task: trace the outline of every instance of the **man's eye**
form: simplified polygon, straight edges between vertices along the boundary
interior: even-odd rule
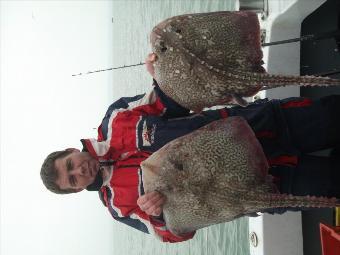
[[[67,164],[67,170],[70,171],[73,169],[73,165],[70,159],[69,161],[68,159]]]

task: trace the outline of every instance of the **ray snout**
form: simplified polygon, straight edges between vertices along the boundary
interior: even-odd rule
[[[161,29],[158,27],[154,27],[150,35],[150,42],[152,46],[154,46],[156,41],[162,38],[162,33],[163,33],[162,29]]]
[[[161,39],[163,37],[164,31],[165,30],[167,25],[170,23],[171,19],[167,19],[165,20],[154,27],[150,35],[150,39],[151,45],[155,45],[154,44],[157,39]]]

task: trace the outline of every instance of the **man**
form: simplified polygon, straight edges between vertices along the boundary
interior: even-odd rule
[[[156,191],[144,195],[140,163],[168,142],[218,119],[236,115],[244,117],[252,128],[260,142],[267,157],[280,192],[305,195],[339,196],[338,184],[333,182],[331,160],[306,154],[311,152],[334,147],[340,144],[339,124],[340,108],[340,96],[331,96],[318,100],[302,98],[291,98],[283,100],[260,100],[244,108],[236,107],[205,111],[200,114],[192,114],[164,94],[159,88],[154,79],[154,86],[151,92],[133,97],[125,97],[115,102],[109,107],[101,124],[98,129],[98,139],[82,139],[83,151],[72,149],[51,153],[44,162],[41,171],[41,177],[46,187],[53,192],[63,194],[78,192],[85,189],[99,191],[101,200],[114,218],[146,233],[155,233],[162,241],[177,242],[193,238],[194,232],[181,236],[176,236],[168,231],[162,218],[162,206],[165,201],[164,196]],[[146,61],[148,70],[153,76],[153,63],[156,59],[152,53]],[[282,213],[282,210],[270,210],[269,213]]]

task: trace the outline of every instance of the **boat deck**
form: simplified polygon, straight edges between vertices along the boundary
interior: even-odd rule
[[[340,38],[329,38],[317,41],[305,41],[301,43],[300,56],[300,71],[301,75],[318,74],[328,73],[327,76],[340,79]],[[303,249],[304,254],[313,255],[321,255],[321,249],[319,223],[320,222],[335,226],[335,209],[318,209],[302,212]],[[321,6],[304,20],[301,25],[301,36],[312,34],[319,34],[325,32],[336,30],[340,30],[340,1],[336,0],[328,0]],[[315,98],[333,94],[340,94],[340,87],[310,87],[308,88],[301,88],[300,95]],[[328,152],[319,152],[323,154]]]
[[[269,255],[274,254],[279,255],[283,254],[298,255],[321,255],[321,246],[319,224],[321,222],[335,226],[335,209],[316,209],[298,213],[291,212],[280,215],[263,215],[259,217],[249,219],[249,230],[251,234],[256,233],[256,248],[250,241],[250,249],[251,255]],[[268,16],[261,21],[261,27],[266,29],[266,42],[285,40],[311,34],[316,34],[340,29],[340,0],[268,0],[267,9]],[[268,72],[274,74],[307,75],[329,73],[329,77],[339,78],[340,62],[340,41],[335,38],[329,38],[317,41],[306,41],[267,47],[263,48],[265,65]],[[272,89],[260,93],[259,97],[278,98],[284,98],[294,96],[306,96],[314,98],[332,94],[340,94],[340,87],[328,87],[300,88],[296,86]],[[323,151],[318,153],[327,156],[328,151]]]

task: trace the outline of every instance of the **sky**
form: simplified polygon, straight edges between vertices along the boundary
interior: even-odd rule
[[[21,254],[114,254],[113,248],[110,244],[114,222],[99,200],[96,192],[85,192],[76,195],[60,196],[47,192],[40,179],[40,167],[47,153],[69,147],[80,147],[79,138],[96,137],[96,129],[112,98],[112,77],[107,73],[71,77],[75,74],[112,65],[112,31],[111,27],[112,3],[107,1],[0,1],[1,60],[0,65],[0,98],[0,139],[1,143],[0,152],[0,216],[1,220],[0,239],[0,253],[8,255]]]

